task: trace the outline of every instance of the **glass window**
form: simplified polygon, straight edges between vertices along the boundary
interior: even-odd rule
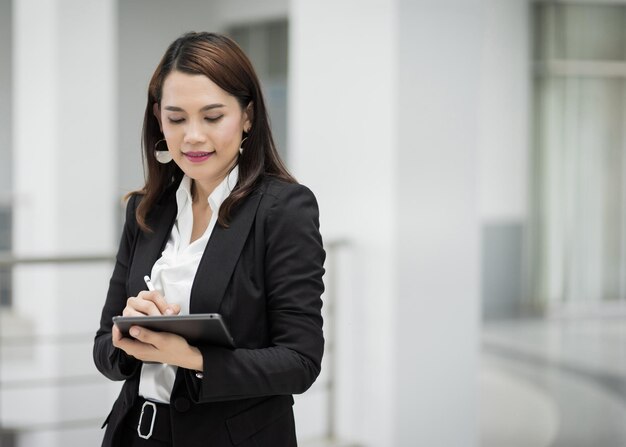
[[[541,304],[590,303],[621,299],[626,295],[626,126],[626,5],[599,5],[540,3],[534,5],[536,75],[535,80],[535,122],[534,181],[533,260],[532,264],[534,296]]]
[[[553,4],[539,3],[535,7],[535,29],[537,38],[534,43],[537,59],[591,60],[602,61],[626,61],[626,14],[624,6],[618,5]]]

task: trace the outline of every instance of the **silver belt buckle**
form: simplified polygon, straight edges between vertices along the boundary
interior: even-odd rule
[[[156,412],[157,408],[155,403],[149,401],[145,401],[142,407],[140,416],[137,428],[137,432],[139,437],[147,440],[152,436],[153,430],[154,425],[156,417]],[[152,418],[149,431],[147,435],[143,435],[141,432],[141,425],[144,413],[145,407],[147,406],[151,406],[153,410]]]

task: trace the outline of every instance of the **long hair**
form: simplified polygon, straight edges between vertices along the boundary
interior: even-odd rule
[[[182,178],[184,172],[173,162],[162,164],[155,159],[155,144],[164,137],[153,111],[154,103],[160,106],[164,80],[173,71],[206,76],[222,89],[236,98],[243,111],[250,103],[252,107],[251,120],[252,124],[247,136],[244,149],[238,160],[239,172],[239,179],[230,196],[223,202],[218,215],[218,223],[222,226],[227,227],[232,212],[240,202],[252,193],[263,175],[271,175],[292,183],[296,182],[287,170],[278,153],[272,135],[268,117],[259,81],[251,62],[238,45],[227,37],[219,34],[203,32],[198,33],[192,32],[179,37],[169,46],[157,67],[150,81],[143,125],[142,140],[144,162],[147,169],[145,184],[142,190],[135,192],[144,195],[136,211],[136,220],[143,231],[151,231],[146,222],[147,215],[169,185]]]

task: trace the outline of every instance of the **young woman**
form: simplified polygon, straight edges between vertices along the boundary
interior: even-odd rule
[[[94,363],[107,378],[126,381],[107,419],[103,446],[230,446],[283,447],[296,445],[292,394],[305,392],[319,375],[324,343],[321,312],[325,253],[319,231],[318,208],[314,195],[287,172],[275,148],[260,86],[251,63],[238,46],[227,37],[210,33],[189,33],[172,42],[151,78],[144,120],[143,143],[148,175],[143,189],[130,195],[122,238],[94,345]],[[190,344],[180,336],[135,326],[125,338],[112,322],[112,316],[221,313],[235,342],[235,349],[203,344]],[[149,275],[157,291],[147,291],[143,276]]]

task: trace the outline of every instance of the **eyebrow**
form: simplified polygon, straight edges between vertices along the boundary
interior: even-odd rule
[[[217,103],[215,104],[210,104],[203,107],[199,110],[202,112],[210,110],[217,108],[225,107],[224,104]],[[163,109],[170,111],[179,112],[184,112],[184,109],[181,108],[176,106],[167,106]]]

